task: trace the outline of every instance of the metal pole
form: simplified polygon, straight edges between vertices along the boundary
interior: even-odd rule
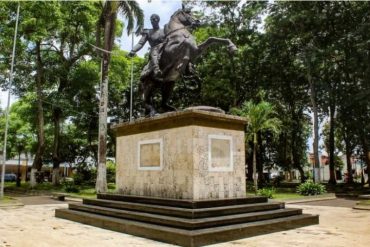
[[[129,120],[130,122],[133,121],[132,113],[133,109],[133,71],[134,67],[133,56],[131,58],[131,73],[130,90],[130,120]],[[131,50],[133,49],[134,43],[134,34],[132,31],[131,35],[132,33],[132,45]]]
[[[14,63],[15,55],[16,41],[18,28],[18,24],[20,7],[20,2],[18,2],[15,31],[14,33],[13,46],[12,56],[11,65],[11,69],[10,74],[8,91],[7,106],[5,113],[5,117],[6,121],[5,126],[4,140],[3,153],[3,159],[2,170],[1,179],[0,194],[0,198],[1,200],[4,196],[4,185],[6,162],[7,157],[6,156],[7,136],[9,121],[9,117],[10,97],[10,92],[12,84],[13,78]]]

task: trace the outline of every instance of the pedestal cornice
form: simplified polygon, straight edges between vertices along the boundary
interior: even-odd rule
[[[212,127],[224,129],[235,130],[244,130],[244,126],[246,125],[247,121],[245,118],[237,116],[211,112],[191,109],[193,110],[187,110],[175,112],[171,112],[148,118],[139,118],[134,121],[116,124],[110,128],[115,132],[116,136],[125,136],[135,134],[174,128],[193,125],[197,126]]]

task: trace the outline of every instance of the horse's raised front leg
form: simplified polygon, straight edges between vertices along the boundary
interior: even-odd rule
[[[214,44],[220,44],[227,45],[229,53],[232,54],[236,52],[237,50],[237,48],[235,44],[229,39],[219,38],[215,37],[211,37],[202,43],[198,45],[198,49],[199,55],[203,52],[210,46]]]

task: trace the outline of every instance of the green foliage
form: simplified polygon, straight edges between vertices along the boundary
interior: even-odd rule
[[[246,191],[249,192],[254,191],[254,185],[253,181],[246,181]]]
[[[73,175],[73,180],[76,185],[82,185],[86,184],[91,185],[95,184],[96,178],[96,168],[91,166],[84,162],[82,162],[78,164],[77,163],[75,172]]]
[[[318,183],[314,183],[312,180],[308,180],[304,183],[300,184],[297,188],[297,193],[301,195],[307,196],[312,195],[319,195],[325,193],[326,193],[326,191],[325,186]]]
[[[265,187],[266,188],[258,189],[257,194],[261,196],[265,196],[271,199],[274,198],[274,195],[276,191],[276,189],[272,187],[271,188]]]
[[[246,130],[247,136],[246,138],[248,143],[253,143],[253,177],[256,178],[257,168],[257,162],[255,158],[257,154],[257,150],[259,146],[257,137],[259,133],[264,133],[268,132],[273,133],[279,133],[281,125],[281,121],[277,118],[273,116],[276,114],[273,105],[268,102],[262,100],[258,103],[254,103],[253,101],[248,101],[244,103],[241,109],[234,108],[232,111],[235,114],[246,117],[248,121],[247,129]],[[254,183],[255,191],[257,194],[258,181],[255,179]],[[262,171],[262,167],[260,167],[259,171]],[[263,95],[263,92],[260,94]]]
[[[281,121],[276,117],[273,116],[276,115],[276,112],[273,105],[270,103],[262,100],[262,101],[258,103],[254,103],[253,101],[248,101],[244,103],[241,109],[233,109],[232,112],[238,115],[246,117],[248,121],[247,129],[247,133],[252,140],[254,135],[261,131],[270,131],[274,133],[279,133],[281,125]]]
[[[285,179],[284,176],[278,175],[279,176],[275,176],[272,180],[272,184],[275,188],[276,187],[280,186],[281,182]]]
[[[107,182],[110,183],[115,183],[116,179],[116,165],[113,161],[109,160],[108,160],[106,165],[107,167]]]
[[[66,180],[62,181],[62,185],[65,191],[65,192],[70,193],[78,193],[80,191],[78,186],[75,184],[74,180],[64,179]]]

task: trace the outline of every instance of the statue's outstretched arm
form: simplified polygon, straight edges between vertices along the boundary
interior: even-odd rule
[[[134,46],[128,55],[129,56],[131,57],[135,55],[137,51],[138,51],[144,46],[148,39],[148,35],[145,33],[143,33],[141,38],[138,43]]]

